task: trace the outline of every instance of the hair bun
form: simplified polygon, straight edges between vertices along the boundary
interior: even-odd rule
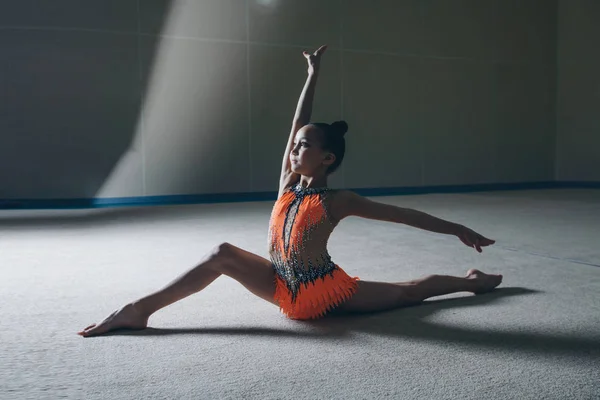
[[[331,124],[331,127],[334,131],[342,136],[348,131],[348,124],[344,121],[336,121]]]

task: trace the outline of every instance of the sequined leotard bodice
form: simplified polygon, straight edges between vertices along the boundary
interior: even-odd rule
[[[327,250],[327,242],[337,223],[330,214],[328,196],[331,192],[329,188],[304,188],[299,184],[287,189],[276,202],[273,208],[269,229],[269,253],[277,278],[278,284],[276,296],[282,309],[288,316],[299,319],[319,317],[348,297],[354,292],[357,278],[350,278],[333,262]]]
[[[277,273],[286,283],[294,298],[301,284],[310,282],[331,272],[335,267],[326,248],[328,239],[335,226],[327,211],[325,200],[328,188],[312,189],[298,185],[285,192],[276,203],[272,213],[269,232],[269,255]]]

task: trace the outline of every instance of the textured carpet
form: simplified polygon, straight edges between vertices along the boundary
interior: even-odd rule
[[[154,314],[146,331],[83,339],[74,333],[106,316],[118,306],[159,288],[196,263],[214,246],[225,241],[266,257],[267,227],[272,202],[68,211],[0,211],[0,399],[242,399],[349,399],[600,399],[600,190],[544,190],[530,191],[383,197],[374,200],[417,209],[467,226],[498,241],[481,254],[463,245],[458,239],[396,224],[352,218],[342,221],[331,238],[329,247],[333,260],[354,276],[367,280],[402,281],[433,273],[462,275],[471,267],[505,275],[500,289],[483,296],[460,294],[433,299],[424,305],[373,315],[329,318],[311,323],[286,320],[273,305],[251,295],[238,283],[224,276],[203,291]]]

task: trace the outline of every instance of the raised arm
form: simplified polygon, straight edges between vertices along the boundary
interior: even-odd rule
[[[299,175],[292,172],[289,155],[294,146],[294,138],[299,129],[310,122],[315,89],[318,77],[321,57],[328,46],[322,46],[312,54],[305,51],[303,54],[308,63],[308,76],[299,98],[292,123],[292,127],[283,157],[280,179],[280,193],[287,185],[295,183],[299,180]]]

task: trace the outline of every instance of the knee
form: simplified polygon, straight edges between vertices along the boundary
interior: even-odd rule
[[[414,305],[422,303],[424,300],[423,294],[419,286],[418,282],[411,281],[407,283],[407,285],[403,287],[399,296],[399,303],[406,305]]]
[[[235,246],[232,245],[226,242],[224,242],[214,247],[208,254],[201,265],[205,268],[213,270],[220,273],[225,273],[226,271],[235,262],[232,262],[235,256]]]
[[[223,242],[215,247],[210,254],[211,258],[214,259],[227,259],[232,258],[235,252],[235,246],[234,246],[227,242]]]

